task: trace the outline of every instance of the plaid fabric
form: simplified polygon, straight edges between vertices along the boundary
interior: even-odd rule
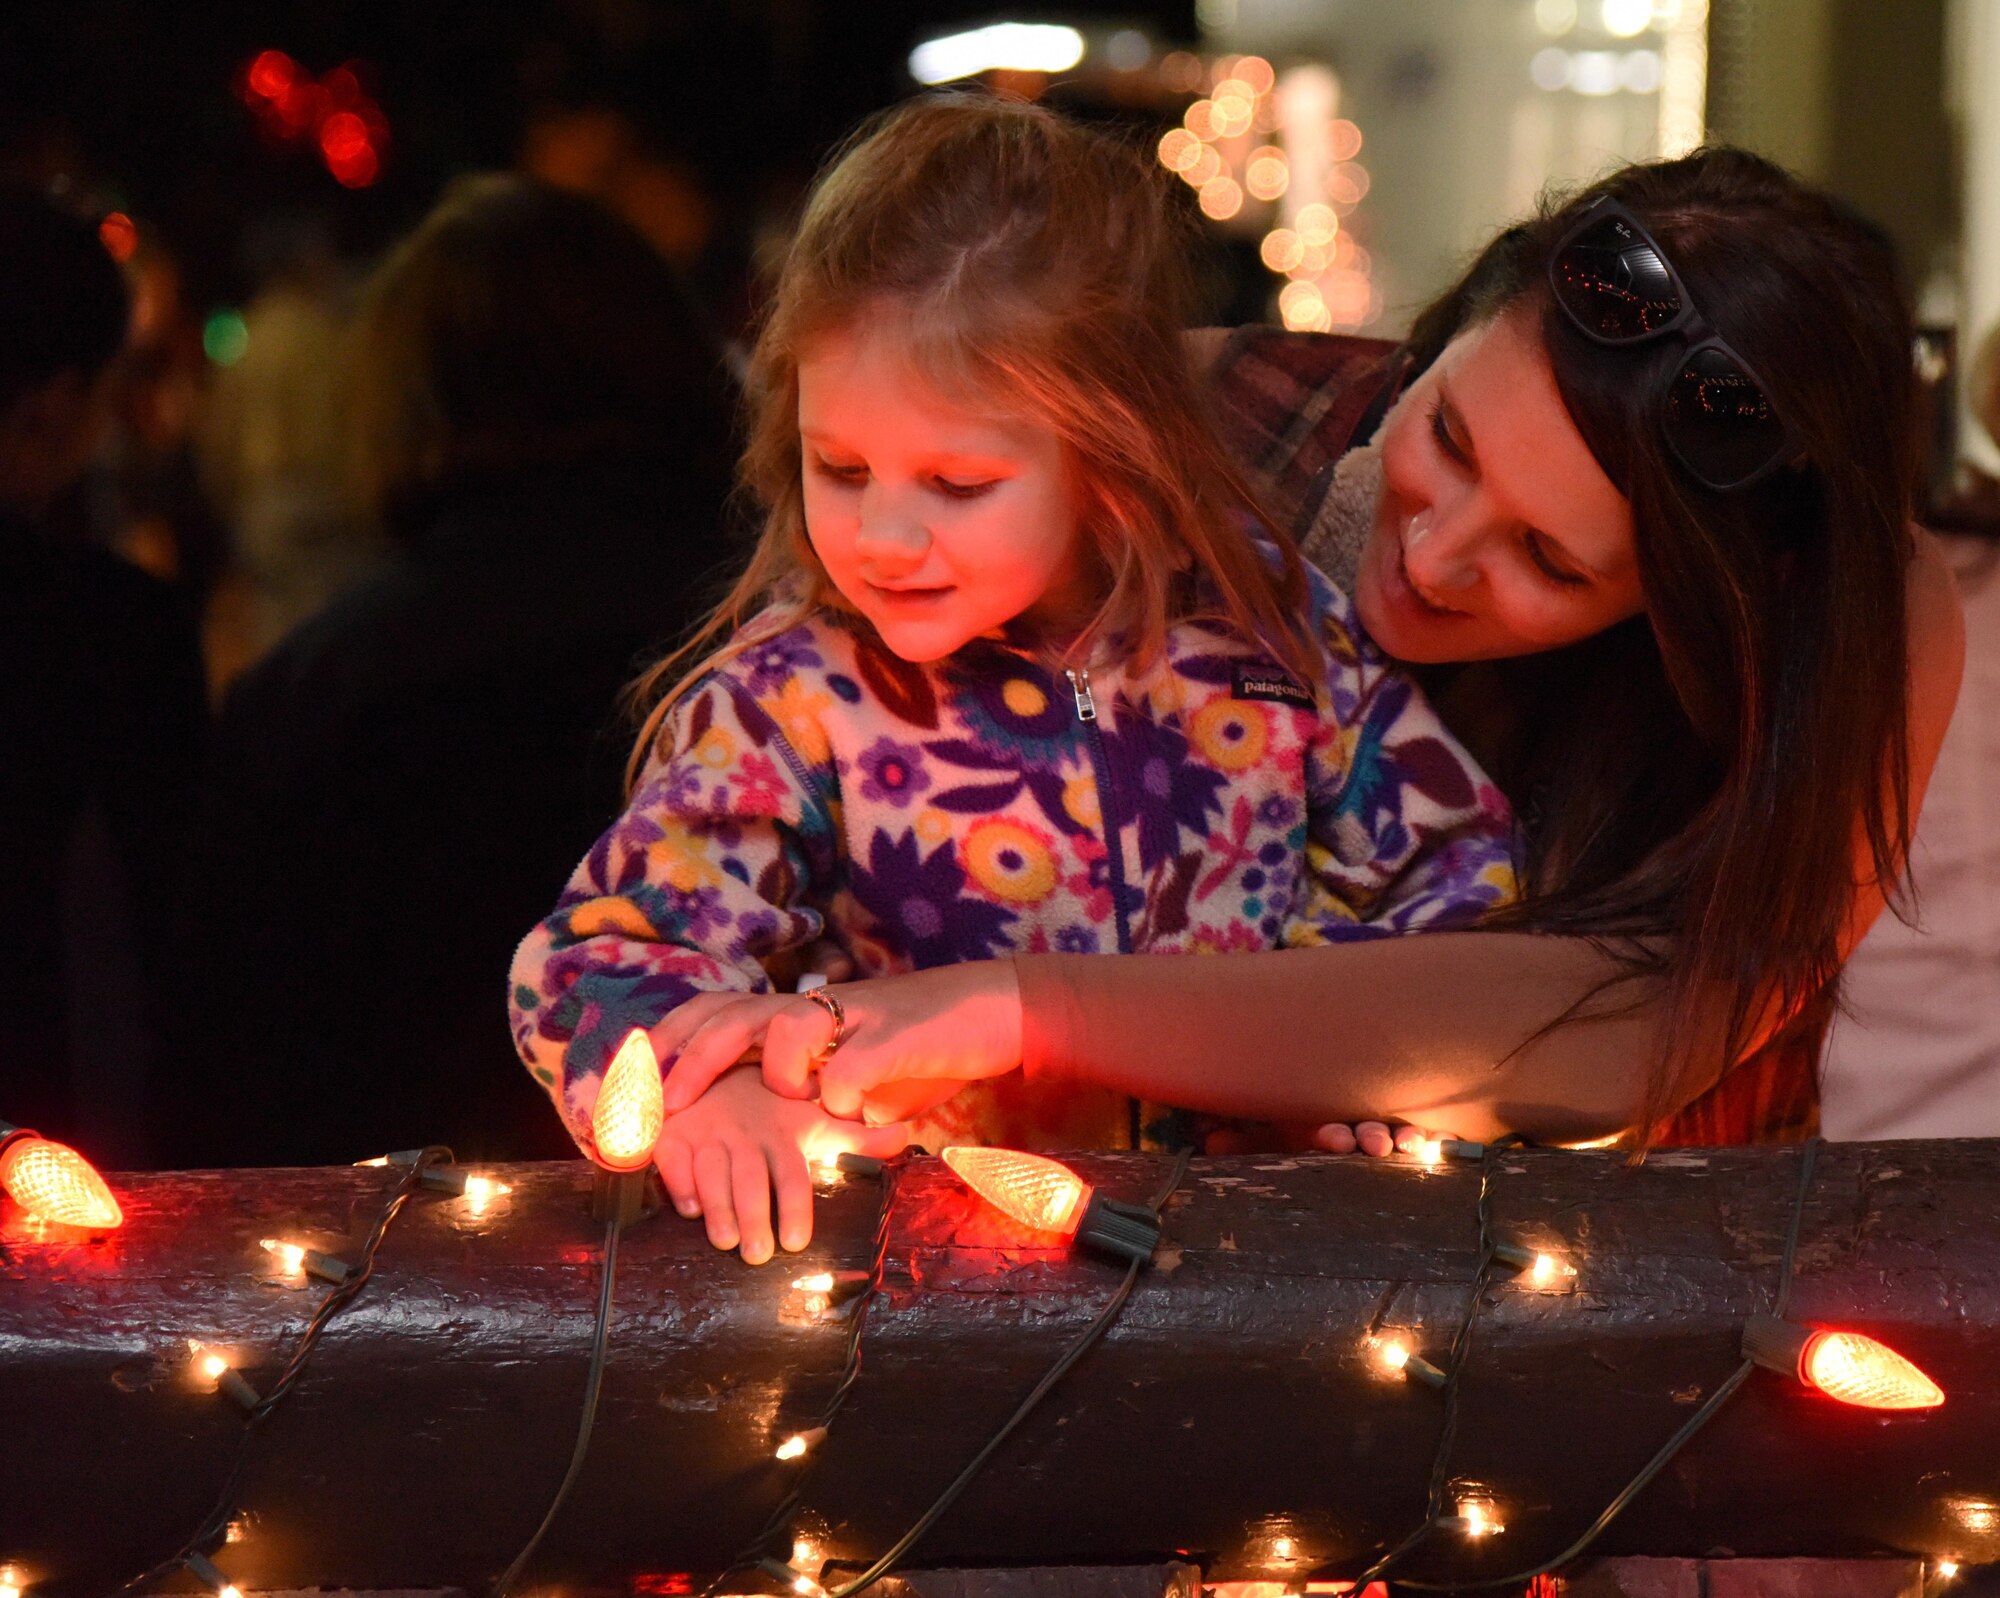
[[[1336,335],[1294,333],[1256,324],[1233,330],[1211,367],[1207,379],[1216,422],[1234,458],[1248,469],[1280,527],[1295,534],[1309,522],[1337,461],[1354,440],[1356,431],[1397,377],[1396,346],[1391,342]]]
[[[1357,428],[1377,413],[1401,376],[1394,343],[1346,336],[1294,333],[1255,324],[1233,330],[1210,366],[1208,382],[1217,424],[1237,461],[1247,467],[1279,524],[1296,535],[1309,526],[1332,479],[1332,467],[1354,442]],[[1655,1146],[1720,1145],[1805,1139],[1817,1132],[1819,1101],[1816,1065],[1823,1028],[1783,1036],[1748,1058],[1656,1130]]]

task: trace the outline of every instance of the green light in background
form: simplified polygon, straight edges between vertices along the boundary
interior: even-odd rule
[[[235,310],[222,310],[212,314],[204,325],[202,339],[204,351],[208,359],[216,365],[227,367],[239,362],[248,350],[249,332],[243,316]]]

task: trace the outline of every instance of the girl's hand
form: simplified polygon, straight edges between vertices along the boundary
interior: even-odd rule
[[[1430,1139],[1431,1134],[1424,1129],[1405,1123],[1392,1125],[1381,1121],[1364,1121],[1357,1123],[1329,1123],[1320,1127],[1313,1136],[1313,1146],[1326,1151],[1341,1154],[1359,1151],[1373,1158],[1408,1152],[1419,1142]]]
[[[746,1264],[761,1265],[773,1256],[772,1195],[777,1197],[777,1239],[788,1252],[804,1249],[811,1239],[813,1188],[809,1161],[851,1151],[887,1159],[907,1144],[907,1130],[899,1124],[870,1128],[830,1117],[817,1104],[771,1094],[754,1071],[740,1069],[714,1084],[694,1105],[667,1119],[654,1156],[670,1197],[683,1217],[704,1216],[709,1240],[719,1249],[739,1248]]]
[[[1002,1075],[1020,1065],[1022,1019],[1019,989],[1012,961],[992,960],[843,984],[830,989],[845,1010],[846,1035],[832,1055],[823,1054],[834,1033],[828,1009],[802,995],[700,994],[677,1008],[650,1031],[659,1058],[675,1060],[663,1083],[669,1113],[692,1103],[750,1048],[761,1048],[764,1080],[774,1092],[798,1100],[810,1095],[817,1070],[821,1105],[832,1115],[851,1118],[862,1115],[865,1098],[888,1083],[914,1080],[964,1082]]]

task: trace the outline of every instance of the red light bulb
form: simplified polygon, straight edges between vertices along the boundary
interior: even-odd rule
[[[1943,1390],[1907,1358],[1866,1335],[1805,1327],[1776,1317],[1759,1314],[1746,1321],[1742,1347],[1746,1358],[1841,1402],[1870,1409],[1901,1410],[1935,1407],[1945,1402]]]
[[[942,1156],[957,1175],[982,1198],[1025,1227],[1069,1236],[1074,1233],[1091,1188],[1056,1160],[1008,1149],[976,1147],[947,1147]]]
[[[638,1170],[649,1162],[665,1121],[661,1075],[657,1058],[645,1029],[634,1028],[622,1043],[606,1073],[593,1110],[593,1137],[599,1162],[615,1172]]]
[[[71,1148],[26,1131],[15,1131],[0,1144],[0,1184],[28,1214],[42,1220],[101,1232],[122,1225],[122,1211],[105,1182],[89,1162]]]
[[[1856,1333],[1821,1331],[1811,1337],[1799,1362],[1800,1377],[1807,1385],[1842,1402],[1866,1408],[1897,1410],[1937,1407],[1943,1403],[1945,1395],[1937,1384],[1905,1357],[1872,1338]]]

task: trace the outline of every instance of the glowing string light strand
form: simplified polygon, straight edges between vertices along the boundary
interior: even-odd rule
[[[378,1252],[392,1224],[420,1185],[423,1173],[433,1165],[453,1162],[451,1149],[435,1145],[419,1152],[414,1160],[402,1168],[398,1183],[385,1203],[346,1280],[332,1288],[322,1300],[276,1380],[249,1411],[240,1443],[213,1508],[173,1554],[117,1590],[112,1598],[128,1598],[152,1590],[175,1571],[192,1567],[191,1558],[206,1564],[206,1556],[223,1542],[235,1508],[236,1494],[259,1429],[296,1384],[327,1325],[357,1296],[370,1278]]]
[[[887,1161],[868,1160],[866,1168],[849,1165],[849,1155],[840,1155],[837,1168],[848,1174],[869,1174],[882,1180],[883,1194],[878,1210],[866,1286],[860,1291],[854,1312],[849,1319],[841,1379],[813,1429],[826,1433],[858,1380],[862,1365],[862,1338],[884,1273],[895,1186],[909,1155]],[[701,1598],[716,1598],[730,1578],[745,1570],[759,1567],[777,1535],[788,1529],[819,1459],[816,1453],[795,1468],[791,1488],[741,1554],[705,1588]]]
[[[1396,1585],[1420,1592],[1452,1592],[1521,1587],[1570,1563],[1580,1556],[1730,1399],[1757,1367],[1746,1357],[1608,1504],[1585,1531],[1559,1553],[1531,1568],[1499,1577],[1438,1583],[1399,1578]],[[1789,1303],[1805,1205],[1820,1142],[1816,1137],[1805,1143],[1771,1315],[1782,1318]],[[1358,1591],[1432,1528],[1428,1524],[1380,1560],[1354,1584]],[[1490,1238],[1483,1175],[1481,1200],[1482,1264]],[[1449,1374],[1448,1399],[1454,1394],[1459,1365],[1454,1359]],[[1445,1464],[1445,1442],[1441,1442],[1437,1466]]]
[[[939,1519],[974,1480],[990,1458],[1048,1394],[1089,1351],[1117,1319],[1134,1288],[1146,1261],[1131,1257],[1121,1283],[1098,1316],[1049,1369],[1014,1412],[914,1524],[873,1565],[851,1581],[826,1589],[827,1598],[852,1598],[885,1576]],[[1193,1150],[1182,1150],[1163,1189],[1147,1206],[1157,1216],[1185,1176]]]

